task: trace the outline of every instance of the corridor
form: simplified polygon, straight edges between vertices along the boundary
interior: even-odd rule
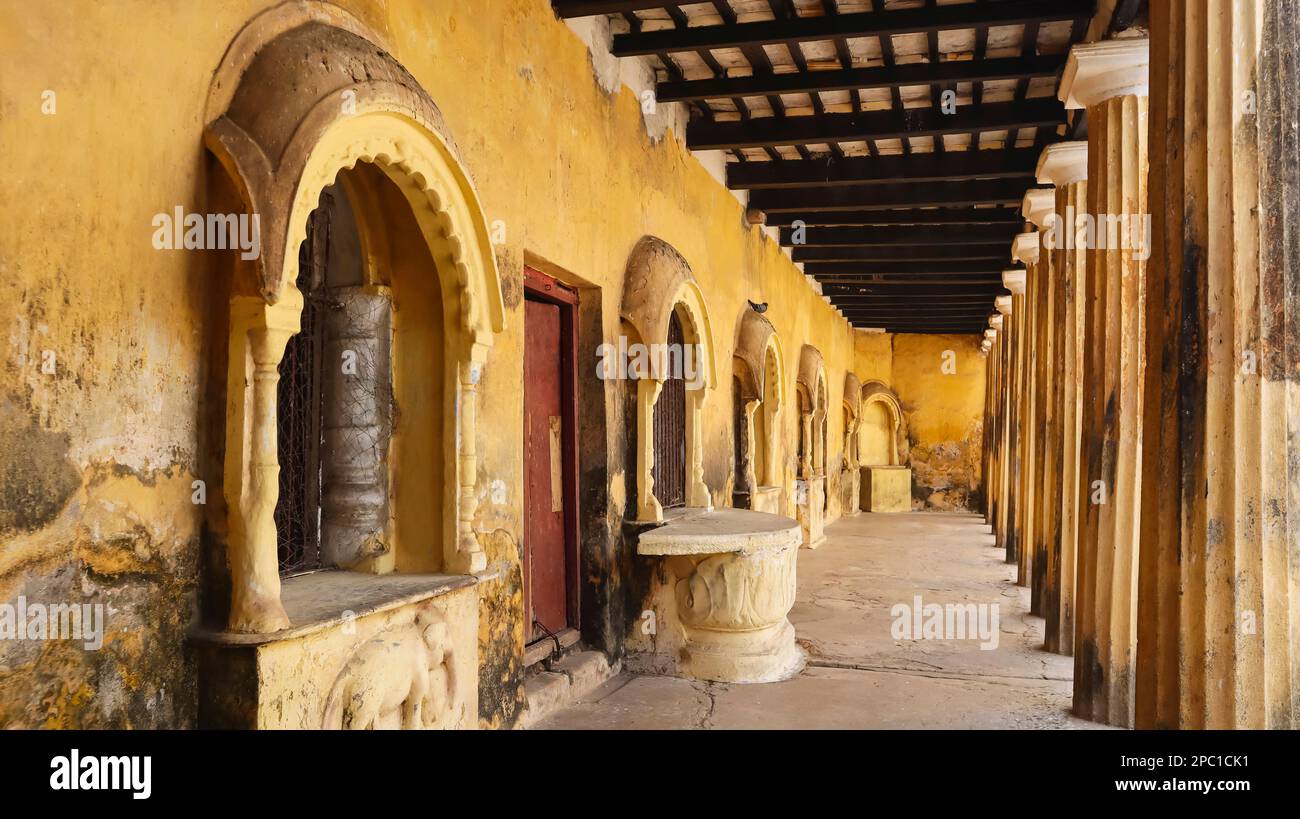
[[[1069,716],[1072,658],[1042,651],[1043,619],[1029,614],[1029,590],[1015,585],[1015,566],[1007,563],[979,515],[960,513],[863,514],[828,525],[826,542],[820,549],[799,552],[797,601],[789,617],[809,660],[804,672],[787,682],[759,685],[721,684],[623,672],[574,705],[534,726],[553,729],[758,728],[799,729],[838,728],[1092,728],[1098,725]],[[997,604],[998,618],[997,648],[982,651],[980,639],[894,640],[892,608],[898,604],[912,605],[919,594],[924,604]]]

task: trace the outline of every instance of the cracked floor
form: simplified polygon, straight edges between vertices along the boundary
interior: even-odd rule
[[[827,541],[819,550],[799,552],[797,601],[789,616],[809,660],[802,673],[786,682],[757,685],[710,683],[624,672],[535,727],[552,729],[937,728],[988,729],[1097,727],[1070,715],[1072,659],[1042,651],[1043,619],[1029,614],[1029,590],[1014,585],[1014,566],[1005,563],[980,516],[956,513],[864,514],[827,526]],[[891,608],[900,603],[911,605],[919,594],[923,604],[998,604],[999,636],[996,648],[982,651],[979,640],[896,640],[891,633]]]

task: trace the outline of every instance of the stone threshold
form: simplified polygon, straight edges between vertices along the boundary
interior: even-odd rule
[[[282,582],[281,601],[292,624],[289,628],[269,633],[239,633],[222,630],[198,629],[189,638],[195,642],[235,646],[260,645],[299,638],[338,626],[345,621],[399,608],[474,586],[496,575],[394,574],[378,575],[340,570],[325,570],[287,578]]]
[[[554,713],[575,703],[621,672],[623,662],[617,661],[611,666],[603,652],[588,650],[568,654],[552,665],[550,670],[530,673],[525,681],[527,709],[516,727],[522,729],[529,728]]]

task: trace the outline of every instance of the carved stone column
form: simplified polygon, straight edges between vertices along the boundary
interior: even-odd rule
[[[1297,153],[1297,95],[1300,91],[1300,3],[1290,0],[1225,3],[1202,0],[1152,0],[1151,199],[1155,228],[1154,251],[1147,270],[1148,376],[1143,453],[1142,518],[1136,720],[1138,728],[1300,728],[1300,344],[1300,160]]]
[[[448,571],[459,574],[472,574],[486,570],[486,555],[473,529],[473,524],[477,511],[477,452],[476,447],[477,427],[476,423],[477,385],[481,376],[486,349],[475,344],[468,361],[460,361],[457,369],[459,389],[457,401],[457,418],[459,426],[457,431],[459,498],[457,513],[457,538],[455,552],[450,557]]]
[[[332,290],[339,307],[325,311],[324,399],[322,403],[321,557],[323,565],[350,568],[390,551],[385,535],[389,524],[388,450],[392,431],[392,297],[387,288],[356,288]]]
[[[654,407],[664,383],[647,377],[637,380],[636,424],[637,438],[636,484],[637,488],[636,509],[636,520],[644,522],[662,521],[662,508],[653,491],[654,444],[653,437],[653,417]]]
[[[1085,512],[1080,521],[1074,707],[1079,716],[1120,726],[1132,726],[1136,627],[1145,329],[1145,257],[1141,244],[1146,222],[1148,41],[1144,39],[1117,39],[1073,47],[1059,91],[1068,108],[1086,107],[1089,125],[1088,211],[1092,221],[1092,250],[1088,251],[1084,382],[1087,386],[1082,410],[1081,505]]]
[[[298,289],[288,285],[279,301],[272,305],[260,297],[237,296],[230,301],[224,490],[229,526],[228,557],[231,574],[231,599],[228,627],[231,632],[266,633],[289,627],[289,619],[281,603],[277,536],[274,514],[279,495],[277,416],[278,368],[288,339],[299,331],[303,299]]]
[[[1060,330],[1060,342],[1054,345],[1054,365],[1060,376],[1054,402],[1059,420],[1054,436],[1059,468],[1054,470],[1053,501],[1058,507],[1055,530],[1049,543],[1049,569],[1046,575],[1044,609],[1046,624],[1044,649],[1067,655],[1074,653],[1074,603],[1077,551],[1077,516],[1079,493],[1080,403],[1084,388],[1080,364],[1083,354],[1083,286],[1086,279],[1085,246],[1076,239],[1076,215],[1086,214],[1087,142],[1078,141],[1053,144],[1043,151],[1037,167],[1037,181],[1056,186],[1055,219],[1044,234],[1044,251],[1051,254],[1054,279],[1058,282],[1060,297],[1055,303],[1052,324]]]

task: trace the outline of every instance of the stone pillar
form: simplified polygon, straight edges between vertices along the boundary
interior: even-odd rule
[[[1048,278],[1040,251],[1040,234],[1036,231],[1019,234],[1013,243],[1012,258],[1026,265],[1026,286],[1022,344],[1024,377],[1021,398],[1021,418],[1018,430],[1023,455],[1018,485],[1017,560],[1017,585],[1032,587],[1037,565],[1042,565],[1039,532],[1042,514],[1040,492],[1043,476],[1044,434],[1044,401],[1043,388],[1046,382],[1047,352],[1043,343],[1046,330],[1045,312]],[[1051,212],[1049,191],[1031,190],[1026,196],[1022,210],[1023,216],[1036,225],[1045,224],[1046,216]],[[1038,614],[1039,593],[1031,595],[1031,612]]]
[[[1020,430],[1024,376],[1023,361],[1026,311],[1025,307],[1026,271],[1022,269],[1005,270],[1002,275],[1004,287],[1011,291],[1013,325],[1008,341],[1008,384],[1007,421],[1005,425],[1006,463],[1004,469],[1004,496],[1007,501],[1004,507],[1004,542],[1005,560],[1009,563],[1017,562],[1020,548],[1019,537],[1020,475],[1023,457]]]
[[[454,553],[448,561],[448,571],[460,574],[471,574],[486,570],[486,555],[473,529],[473,522],[477,512],[478,499],[477,490],[476,410],[477,402],[477,390],[487,349],[475,343],[468,361],[462,361],[458,367],[459,390],[457,404],[459,425],[457,431],[459,496],[457,514],[457,539]]]
[[[227,628],[232,632],[267,633],[289,627],[289,619],[281,602],[277,535],[274,513],[279,497],[278,430],[278,368],[288,339],[299,331],[303,299],[296,287],[288,286],[274,305],[257,296],[237,296],[231,300],[226,415],[226,445],[223,486],[228,518],[228,559],[231,575],[231,599]]]
[[[1300,164],[1297,157],[1297,104],[1300,85],[1300,3],[1293,0],[1224,3],[1205,0],[1152,0],[1151,206],[1155,216],[1153,252],[1147,271],[1148,373],[1144,441],[1136,726],[1143,728],[1300,728],[1300,352],[1296,329],[1300,324]]]
[[[997,413],[994,426],[992,447],[994,455],[991,479],[996,495],[992,523],[996,547],[1005,550],[1007,489],[1009,407],[1011,399],[1009,378],[1011,341],[1015,327],[1014,318],[1011,314],[1012,295],[1006,295],[995,298],[995,308],[1004,320],[999,337],[992,350],[996,362],[997,384],[993,397]]]
[[[1048,544],[1050,566],[1045,578],[1044,614],[1046,621],[1044,649],[1071,656],[1074,643],[1074,606],[1079,488],[1080,404],[1083,388],[1080,364],[1083,353],[1083,286],[1085,279],[1085,247],[1075,240],[1076,215],[1086,213],[1088,143],[1080,140],[1049,145],[1040,157],[1037,169],[1038,182],[1056,186],[1055,215],[1044,234],[1042,249],[1053,257],[1052,269],[1060,297],[1055,301],[1052,322],[1059,331],[1059,338],[1054,344],[1054,366],[1059,375],[1052,400],[1058,420],[1052,437],[1058,464],[1051,487],[1057,511],[1054,530]]]
[[[650,378],[643,378],[636,381],[637,395],[636,405],[637,453],[636,465],[637,475],[636,521],[653,522],[662,520],[662,508],[653,491],[654,442],[653,433],[654,407],[663,386],[663,381]]]
[[[1045,590],[1045,579],[1050,569],[1048,543],[1057,513],[1051,502],[1050,486],[1056,466],[1053,450],[1055,415],[1052,399],[1057,368],[1054,341],[1053,311],[1057,288],[1050,253],[1042,253],[1042,232],[1020,233],[1012,255],[1027,261],[1033,298],[1029,305],[1034,327],[1033,345],[1033,415],[1027,419],[1026,434],[1032,436],[1034,457],[1025,497],[1029,510],[1026,534],[1027,549],[1021,553],[1029,559],[1020,561],[1023,580],[1031,589],[1031,613],[1042,615]],[[1022,214],[1040,229],[1050,224],[1055,198],[1051,189],[1035,189],[1027,192],[1022,209]]]
[[[1140,247],[1149,217],[1146,200],[1148,40],[1134,37],[1075,46],[1070,52],[1059,93],[1069,109],[1086,107],[1089,126],[1088,214],[1092,229],[1083,231],[1088,241],[1084,381],[1087,386],[1082,407],[1080,507],[1084,510],[1079,531],[1074,710],[1081,717],[1120,726],[1133,725],[1141,463],[1145,326],[1145,256]]]

